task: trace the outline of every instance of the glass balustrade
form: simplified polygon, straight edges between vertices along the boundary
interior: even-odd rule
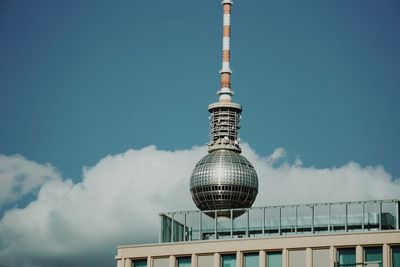
[[[301,235],[308,234],[354,232],[359,231],[382,231],[399,229],[399,200],[377,200],[375,201],[343,202],[277,206],[257,207],[246,209],[168,212],[160,214],[161,227],[160,232],[160,243],[205,240],[251,238],[285,235]]]

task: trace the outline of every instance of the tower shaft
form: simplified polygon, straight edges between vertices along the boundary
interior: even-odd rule
[[[230,48],[231,28],[231,13],[233,2],[230,0],[222,0],[223,12],[223,32],[222,55],[222,68],[220,72],[220,89],[218,92],[219,98],[219,102],[209,105],[208,109],[211,114],[211,128],[210,135],[209,152],[219,149],[226,149],[233,150],[240,153],[239,140],[240,116],[242,109],[241,105],[232,102],[233,92],[231,88],[231,79],[232,71],[230,67],[231,52]]]

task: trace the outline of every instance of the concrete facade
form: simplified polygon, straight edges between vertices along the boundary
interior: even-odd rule
[[[391,260],[391,248],[400,246],[400,231],[395,230],[391,231],[382,231],[334,234],[325,234],[302,236],[276,236],[276,237],[222,240],[187,242],[167,243],[143,245],[122,246],[118,247],[116,259],[117,263],[117,267],[132,267],[132,260],[147,259],[147,267],[155,267],[154,262],[155,259],[168,259],[168,267],[173,267],[177,266],[177,258],[182,257],[191,257],[191,267],[198,267],[198,257],[204,255],[212,255],[213,259],[213,267],[217,267],[221,266],[221,255],[230,254],[236,255],[236,267],[244,267],[244,256],[247,253],[259,253],[259,267],[267,267],[266,259],[268,252],[277,251],[281,251],[282,255],[282,267],[302,266],[291,263],[289,255],[293,251],[304,251],[305,255],[304,267],[335,267],[337,260],[337,250],[343,248],[355,248],[357,266],[379,266],[379,264],[364,264],[364,249],[370,247],[382,247],[382,267],[390,267],[394,266]],[[316,252],[313,258],[313,252],[322,249],[327,250],[323,252],[329,254],[329,266],[314,266],[313,262],[319,259]]]

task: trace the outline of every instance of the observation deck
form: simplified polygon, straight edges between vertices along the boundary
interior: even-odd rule
[[[159,243],[180,242],[188,242],[206,240],[252,238],[286,236],[316,235],[329,234],[342,234],[348,232],[382,231],[399,230],[400,221],[399,216],[400,211],[399,200],[376,200],[372,201],[339,202],[257,207],[245,209],[233,209],[202,211],[184,211],[160,213]],[[242,214],[236,218],[235,214]]]

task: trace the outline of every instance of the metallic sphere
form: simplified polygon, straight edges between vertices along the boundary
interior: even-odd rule
[[[194,201],[197,207],[201,210],[229,209],[242,208],[249,208],[254,202],[258,192],[258,180],[256,172],[251,163],[243,156],[235,151],[222,149],[213,151],[204,157],[198,162],[191,175],[190,190]]]

